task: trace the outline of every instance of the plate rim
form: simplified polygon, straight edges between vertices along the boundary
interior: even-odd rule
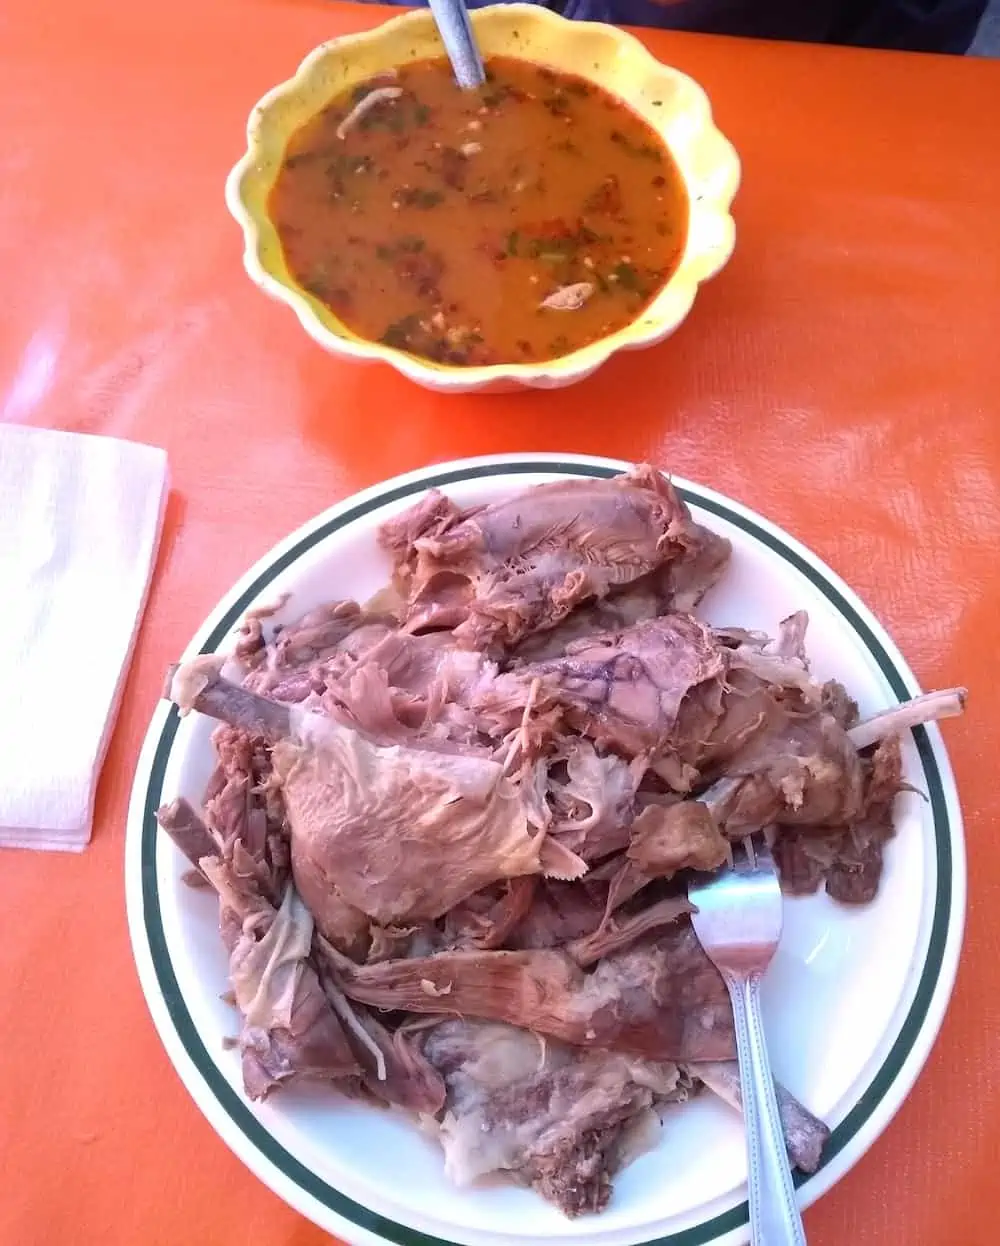
[[[306,1217],[355,1242],[391,1241],[401,1246],[457,1246],[448,1240],[400,1223],[354,1201],[285,1150],[218,1070],[186,1007],[173,968],[158,903],[155,812],[180,719],[176,707],[161,701],[154,711],[137,764],[126,827],[125,880],[129,932],[142,990],[161,1041],[189,1093],[226,1143],[261,1180]],[[955,980],[965,921],[966,871],[962,818],[950,760],[937,726],[916,728],[914,738],[931,805],[934,841],[934,905],[926,955],[911,1004],[885,1057],[832,1135],[821,1168],[812,1176],[795,1175],[800,1205],[806,1207],[829,1190],[863,1156],[892,1120],[925,1064],[943,1021]],[[481,456],[438,463],[385,480],[343,499],[293,531],[261,557],[218,602],[186,648],[184,658],[219,648],[249,605],[277,576],[323,540],[373,510],[425,490],[500,475],[545,474],[605,478],[633,466],[621,460],[586,455],[537,453]],[[684,498],[719,518],[732,522],[802,573],[826,597],[861,640],[896,697],[912,696],[920,687],[895,644],[862,600],[822,559],[773,522],[719,492],[679,477],[670,477]],[[737,1237],[748,1221],[745,1198],[732,1207],[660,1237],[642,1240],[623,1234],[634,1246],[718,1246]],[[476,1230],[467,1239],[528,1243],[534,1239]]]

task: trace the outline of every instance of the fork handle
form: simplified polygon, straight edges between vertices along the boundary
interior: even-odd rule
[[[797,1205],[773,1081],[769,1064],[759,1002],[760,973],[746,977],[726,979],[733,1005],[748,1158],[749,1218],[753,1246],[806,1246],[805,1234]]]

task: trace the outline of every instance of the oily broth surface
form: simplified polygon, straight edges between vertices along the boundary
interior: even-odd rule
[[[458,90],[445,59],[416,62],[335,100],[291,137],[269,204],[291,275],[360,336],[448,364],[530,363],[559,357],[616,331],[636,319],[677,266],[686,238],[688,207],[681,176],[660,137],[621,101],[584,79],[511,58],[492,58],[487,85],[476,93]],[[377,102],[341,138],[337,130],[366,94],[387,86],[403,93]],[[557,292],[580,307],[545,309],[540,303]]]

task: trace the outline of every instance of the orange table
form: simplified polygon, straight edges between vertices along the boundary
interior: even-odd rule
[[[996,645],[1000,596],[1000,64],[647,34],[652,50],[701,80],[744,160],[736,255],[673,340],[646,354],[621,357],[583,386],[559,393],[448,399],[417,390],[388,371],[345,366],[315,348],[287,310],[262,298],[241,272],[239,233],[223,207],[222,180],[239,153],[249,106],[320,40],[379,21],[381,10],[309,0],[50,0],[7,7],[0,22],[0,112],[4,125],[0,211],[0,403],[4,419],[150,441],[168,448],[174,481],[157,575],[99,795],[94,843],[82,857],[0,854],[0,1246],[314,1246],[326,1239],[262,1187],[214,1136],[169,1066],[144,1009],[127,942],[122,879],[123,825],[133,766],[164,670],[222,591],[280,536],[347,492],[434,459],[505,450],[570,450],[653,460],[754,505],[819,551],[880,613],[925,685],[970,684],[971,712],[947,730],[967,816],[972,887],[966,951],[944,1032],[911,1098],[866,1160],[805,1218],[812,1246],[992,1246],[1000,1154],[999,835]]]

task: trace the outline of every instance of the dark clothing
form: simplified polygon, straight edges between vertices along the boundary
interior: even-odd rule
[[[963,54],[972,42],[988,0],[680,0],[676,3],[658,4],[650,0],[549,0],[548,7],[572,19],[604,21],[619,25],[634,25],[786,40]],[[470,7],[481,7],[496,0],[466,0]]]

